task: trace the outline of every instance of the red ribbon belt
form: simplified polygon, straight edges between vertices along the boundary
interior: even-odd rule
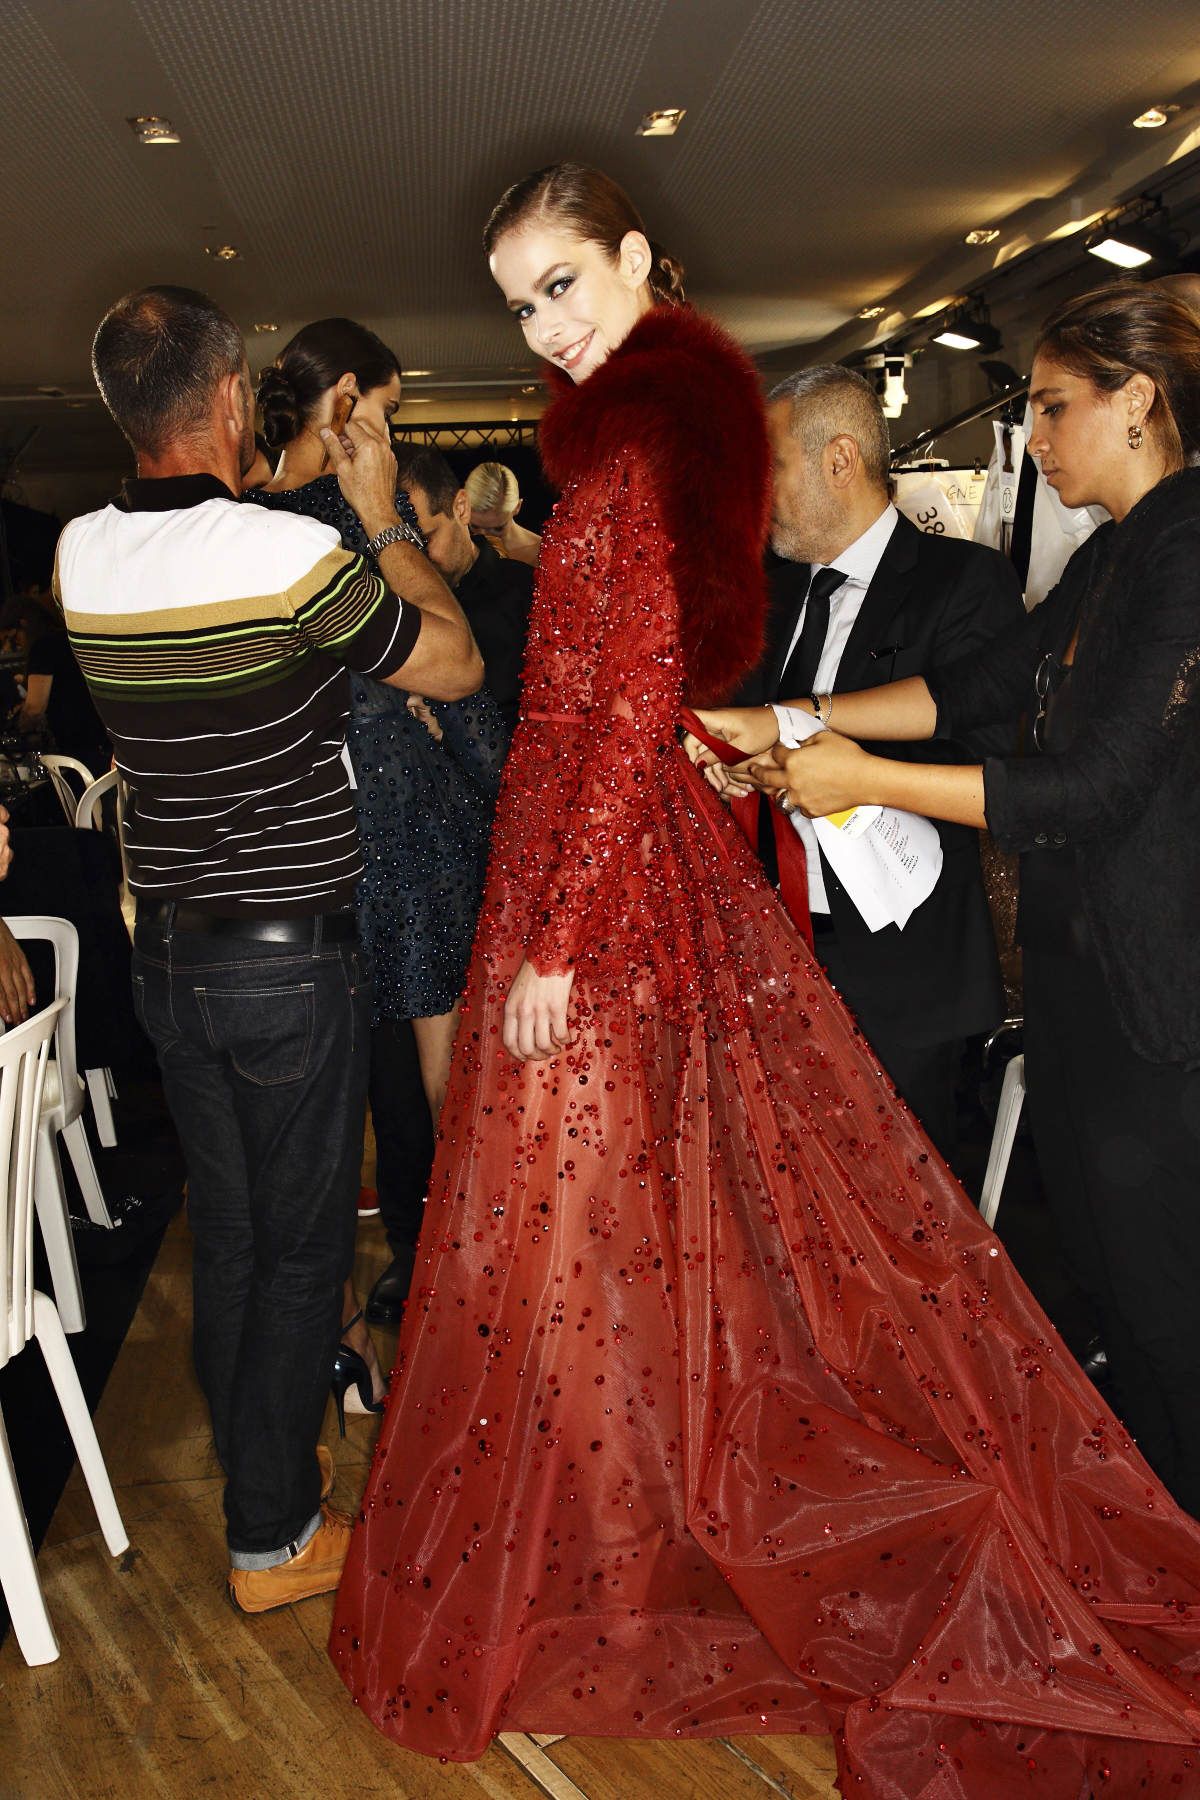
[[[787,912],[810,946],[814,943],[808,900],[807,859],[803,843],[788,817],[772,804],[767,809],[774,833],[776,856],[780,877],[779,894]],[[735,764],[746,760],[744,752],[724,741],[711,737],[691,710],[685,707],[680,710],[684,727],[725,764]],[[759,824],[762,813],[759,793],[733,799],[730,805],[731,812],[753,851],[758,854]]]

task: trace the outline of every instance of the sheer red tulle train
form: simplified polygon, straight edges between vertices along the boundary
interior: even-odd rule
[[[665,1736],[835,1731],[844,1793],[874,1800],[1052,1797],[1200,1794],[1200,1527],[1173,1506],[894,1093],[723,809],[675,745],[681,681],[666,539],[637,463],[565,496],[543,549],[526,707],[507,771],[492,867],[397,1372],[334,1623],[330,1650],[357,1703],[396,1741],[438,1757],[475,1758],[498,1731]],[[518,1065],[500,1047],[504,995],[525,948],[541,970],[576,966],[576,1042],[552,1064]]]

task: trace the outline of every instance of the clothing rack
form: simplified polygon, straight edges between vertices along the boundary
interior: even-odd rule
[[[893,465],[910,457],[915,451],[954,430],[1000,410],[1027,396],[1030,382],[1026,379],[957,414],[947,421],[918,433],[915,437],[893,451],[891,460]]]

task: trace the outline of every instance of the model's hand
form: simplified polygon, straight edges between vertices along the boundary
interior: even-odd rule
[[[527,961],[523,961],[509,989],[504,1011],[503,1042],[509,1054],[522,1060],[537,1061],[553,1058],[572,1044],[567,1012],[575,974],[540,976]]]
[[[870,801],[873,757],[852,740],[830,730],[815,733],[797,748],[789,750],[778,744],[769,754],[753,759],[747,768],[756,786],[773,798],[786,793],[786,810],[798,810],[810,818],[823,817]]]
[[[388,439],[352,415],[339,437],[326,427],[320,433],[343,494],[372,539],[389,525],[398,523],[395,507],[397,473],[395,457]]]
[[[412,717],[422,723],[435,741],[441,743],[443,736],[442,727],[422,696],[411,693],[406,703],[407,710]]]
[[[692,709],[709,736],[741,749],[747,757],[765,752],[779,739],[778,723],[772,706],[748,708],[728,708],[708,710]],[[696,766],[703,767],[713,754],[689,732],[683,739],[685,751]]]
[[[0,806],[0,881],[6,877],[12,862],[13,853],[11,848],[8,824],[9,815],[6,808]]]
[[[21,949],[5,922],[0,918],[0,1017],[6,1025],[11,1026],[24,1020],[28,1014],[28,1008],[36,1003],[36,993],[32,973]]]

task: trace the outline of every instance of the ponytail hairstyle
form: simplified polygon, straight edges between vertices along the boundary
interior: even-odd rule
[[[1034,351],[1107,394],[1118,392],[1134,374],[1143,374],[1154,382],[1156,391],[1146,422],[1166,456],[1169,472],[1200,463],[1200,317],[1178,296],[1151,285],[1124,280],[1064,301],[1041,326]]]
[[[503,235],[543,218],[565,229],[582,240],[598,244],[615,263],[623,239],[632,230],[647,236],[652,259],[648,283],[655,304],[685,304],[683,265],[648,237],[639,213],[621,186],[598,169],[575,163],[559,163],[537,170],[509,188],[495,207],[484,229],[484,251],[489,258]]]
[[[353,320],[337,317],[316,321],[302,328],[261,374],[257,394],[267,446],[276,451],[294,440],[315,415],[321,397],[346,373],[354,373],[360,395],[385,384],[401,372],[398,358],[373,332]]]
[[[476,464],[467,477],[464,486],[473,510],[480,513],[486,513],[498,508],[509,514],[513,513],[520,499],[519,486],[515,474],[507,466],[495,461]]]

